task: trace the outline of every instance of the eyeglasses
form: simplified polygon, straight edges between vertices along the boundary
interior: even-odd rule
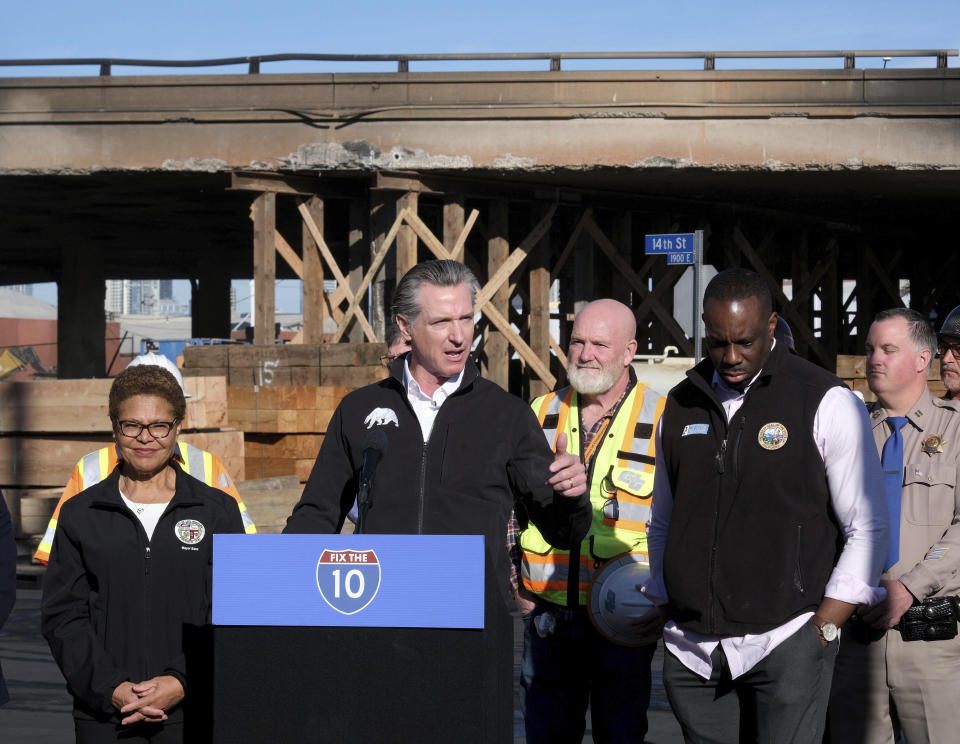
[[[941,339],[938,343],[938,354],[941,359],[943,358],[948,350],[951,352],[955,361],[960,361],[960,342],[955,342],[951,343]]]
[[[136,421],[129,420],[116,422],[116,427],[122,435],[131,438],[138,438],[145,428],[154,439],[162,439],[168,436],[174,426],[178,423],[179,419],[175,419],[172,421],[166,422],[160,421],[147,424],[142,424]]]

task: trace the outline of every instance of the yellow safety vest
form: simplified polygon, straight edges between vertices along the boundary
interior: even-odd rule
[[[654,433],[667,400],[642,383],[637,383],[623,401],[595,454],[589,493],[593,511],[592,527],[581,545],[579,561],[579,604],[586,604],[586,595],[593,573],[609,560],[626,552],[646,553],[646,524],[649,519],[655,464]],[[552,547],[532,523],[520,536],[523,581],[526,588],[547,600],[562,605],[567,603],[570,552]],[[580,456],[580,422],[578,394],[570,386],[537,399],[531,405],[552,448],[560,431],[567,434],[569,451]]]

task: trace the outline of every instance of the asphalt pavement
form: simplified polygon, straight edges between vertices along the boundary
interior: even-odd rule
[[[12,614],[0,633],[0,659],[11,697],[10,703],[0,709],[0,741],[4,744],[60,744],[73,741],[71,699],[66,690],[65,683],[40,633],[40,591],[31,585],[18,589],[16,605]],[[646,741],[650,744],[677,744],[682,741],[679,726],[669,708],[662,686],[660,671],[662,664],[662,645],[654,660],[654,685],[649,714],[650,728]],[[519,710],[515,710],[514,744],[524,742],[523,723]],[[522,629],[515,633],[515,681],[519,675],[519,660],[522,649]],[[588,720],[587,734],[582,741],[592,744]]]

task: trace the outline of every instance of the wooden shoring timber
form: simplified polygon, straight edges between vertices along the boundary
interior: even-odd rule
[[[371,264],[349,304],[348,308],[331,341],[336,343],[342,338],[348,327],[351,319],[365,295],[368,286],[376,274],[393,244],[398,232],[408,213],[404,209],[396,218],[388,233],[372,259]]]
[[[599,227],[591,215],[586,217],[584,227],[614,266],[639,294],[642,299],[641,305],[637,308],[636,315],[638,320],[649,310],[653,312],[670,334],[688,355],[691,349],[689,341],[671,312],[666,309],[647,288],[642,278],[636,274],[632,268],[626,261],[615,246]],[[668,283],[673,286],[675,279]]]
[[[477,302],[474,309],[483,313],[489,320],[508,340],[518,354],[524,361],[551,390],[556,383],[556,377],[550,372],[549,368],[533,351],[511,326],[509,320],[505,317],[488,302],[481,305]],[[450,254],[417,215],[407,214],[406,220],[431,252],[438,258],[445,259],[453,259]]]
[[[884,289],[891,300],[898,306],[903,306],[902,299],[899,292],[899,288],[895,286],[890,280],[890,271],[896,264],[899,254],[895,258],[890,267],[884,268],[881,264],[870,246],[866,245],[864,249],[864,256],[868,265],[872,270],[879,282],[880,286]]]
[[[550,245],[549,231],[545,230],[544,234],[532,249],[530,257],[528,280],[527,314],[528,336],[531,348],[541,359],[549,360],[551,336],[549,328],[550,320],[550,272],[549,267]],[[541,379],[530,379],[530,397],[534,398],[551,391]],[[552,205],[542,213],[555,212],[556,206]]]
[[[345,288],[349,285],[327,245],[307,206],[306,202],[301,199],[298,208],[304,223],[310,232],[323,258],[333,274],[339,285]],[[354,316],[360,324],[368,341],[373,342],[377,341],[376,335],[359,306],[358,302],[351,302],[346,314],[346,320]],[[334,340],[339,340],[346,328],[346,321],[338,327],[337,336]]]
[[[274,245],[275,249],[287,263],[300,280],[304,280],[304,265],[302,260],[296,253],[279,231],[274,230]]]
[[[301,223],[301,241],[303,274],[302,279],[302,306],[303,324],[299,334],[301,342],[316,344],[322,343],[324,321],[331,312],[331,308],[324,292],[324,269],[319,250],[308,227]],[[307,202],[307,207],[321,231],[324,227],[325,207],[323,200],[317,197],[310,197]]]
[[[444,245],[455,260],[463,261],[463,244],[457,241],[462,234],[465,226],[465,210],[463,194],[449,194],[444,196],[443,211],[443,239]]]
[[[584,211],[567,241],[550,274],[550,284],[556,281],[579,239],[587,221],[592,219],[592,208],[587,207]]]
[[[254,266],[255,302],[254,343],[259,345],[273,344],[275,339],[275,278],[276,274],[274,241],[276,218],[276,192],[264,192],[255,199],[252,210],[254,225]]]
[[[417,263],[417,237],[406,223],[402,223],[396,238],[396,250],[395,254],[396,266],[396,277],[398,281]],[[410,191],[400,196],[396,201],[396,210],[398,217],[404,212],[411,214],[417,214],[420,195],[415,191]]]
[[[506,264],[510,253],[509,236],[509,201],[497,198],[489,203],[488,212],[488,223],[491,233],[487,241],[487,257],[486,276],[491,277]],[[483,348],[485,359],[485,367],[484,376],[505,390],[509,388],[509,379],[510,345],[506,337],[495,328],[488,325],[484,330]],[[495,291],[484,300],[509,320],[510,316],[510,296],[501,277]],[[474,305],[480,305],[475,298]],[[488,286],[493,283],[488,280]]]
[[[481,290],[477,292],[475,301],[477,305],[485,304],[494,294],[527,259],[535,247],[549,230],[556,212],[556,205],[551,205],[532,230],[510,254]]]
[[[742,253],[750,263],[755,271],[766,281],[776,302],[781,306],[795,336],[800,336],[824,366],[834,365],[835,360],[829,358],[824,348],[807,323],[807,319],[802,316],[793,304],[786,298],[779,283],[764,264],[757,253],[741,231],[739,225],[735,225],[733,229],[733,238]],[[772,233],[768,233],[767,240],[771,239]]]
[[[795,280],[792,303],[802,304],[810,297],[821,283],[828,271],[832,262],[830,257],[836,249],[837,243],[835,235],[828,242],[824,249],[825,257],[818,261],[811,271],[807,273],[803,281],[802,285],[798,287]]]

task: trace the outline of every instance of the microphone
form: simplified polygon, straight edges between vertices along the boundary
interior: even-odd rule
[[[379,428],[369,431],[365,440],[361,461],[357,496],[358,514],[356,533],[362,533],[367,512],[372,506],[372,488],[375,471],[387,448],[387,439],[383,430]]]

